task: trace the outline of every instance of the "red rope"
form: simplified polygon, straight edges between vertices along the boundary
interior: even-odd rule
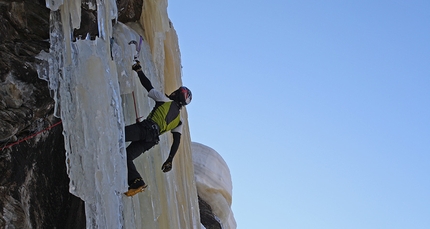
[[[1,150],[3,150],[11,147],[15,145],[19,144],[32,138],[44,132],[49,130],[62,123],[61,119],[60,121],[46,128],[45,129],[35,133],[34,134],[24,138],[15,142],[5,146],[0,149]],[[132,93],[134,104],[135,111],[136,117],[136,121],[139,122],[139,119],[143,117],[138,117],[136,102],[134,91]]]
[[[15,145],[19,144],[32,138],[44,132],[49,130],[62,123],[62,120],[60,120],[60,121],[42,130],[31,135],[27,137],[10,144],[3,147],[0,149],[3,150],[9,148]]]

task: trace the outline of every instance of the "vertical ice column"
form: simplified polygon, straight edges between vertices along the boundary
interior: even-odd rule
[[[61,115],[63,122],[67,154],[67,169],[70,179],[70,192],[85,201],[87,221],[87,228],[109,228],[115,224],[114,228],[120,228],[123,223],[122,214],[122,194],[126,185],[126,169],[123,133],[124,128],[118,82],[114,65],[109,64],[110,54],[105,51],[105,41],[98,38],[94,41],[77,41],[72,44],[72,64],[64,68],[64,76],[60,83]]]
[[[116,4],[114,0],[106,1],[97,1],[99,28],[99,34],[103,34],[103,39],[99,38],[95,40],[79,40],[73,43],[71,33],[80,23],[80,1],[62,0],[49,0],[46,6],[51,7],[51,46],[48,59],[49,65],[49,76],[43,78],[49,79],[51,88],[54,92],[54,97],[56,101],[56,115],[60,116],[63,122],[63,134],[65,139],[67,172],[70,178],[70,192],[84,200],[87,222],[87,228],[122,228],[124,224],[122,197],[126,187],[126,165],[124,139],[124,126],[116,65],[111,58],[111,21],[116,15]]]

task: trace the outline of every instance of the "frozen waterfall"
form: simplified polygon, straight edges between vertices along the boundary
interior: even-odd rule
[[[94,39],[72,40],[72,30],[80,25],[81,2],[69,0],[51,0],[46,2],[51,11],[50,53],[39,53],[38,58],[45,61],[46,65],[40,69],[38,76],[48,81],[56,103],[55,114],[62,119],[65,139],[67,172],[70,178],[70,192],[85,201],[86,224],[88,228],[201,228],[197,195],[197,189],[205,190],[213,187],[214,176],[203,178],[203,170],[199,170],[196,184],[186,110],[183,110],[184,129],[180,148],[175,159],[172,171],[166,174],[161,171],[161,166],[168,155],[172,139],[168,134],[160,136],[160,143],[137,159],[135,163],[148,186],[146,191],[133,197],[126,197],[123,193],[127,190],[126,147],[124,140],[124,126],[134,123],[137,117],[147,116],[154,104],[138,80],[136,73],[131,70],[135,47],[127,43],[132,40],[139,40],[140,35],[145,37],[139,57],[144,72],[158,90],[169,93],[181,85],[181,68],[179,48],[177,44],[176,32],[170,24],[166,13],[167,1],[145,1],[146,6],[144,10],[145,20],[139,23],[122,24],[116,21],[117,14],[116,1],[97,1],[97,13],[99,36]],[[214,205],[225,228],[237,228],[230,209],[231,201],[231,179],[225,183],[220,184],[222,191],[214,196],[203,195],[214,199],[220,204]],[[207,164],[211,166],[223,166],[225,172],[229,169],[217,157],[218,163]],[[198,162],[204,162],[205,156],[200,155]],[[212,153],[207,157],[215,157]]]

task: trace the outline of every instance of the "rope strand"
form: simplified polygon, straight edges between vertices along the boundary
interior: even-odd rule
[[[49,130],[62,123],[62,120],[60,120],[60,121],[44,129],[29,136],[15,142],[5,146],[1,148],[1,151],[5,149],[9,148],[13,146],[21,143],[35,137],[36,136],[44,132]]]
[[[60,121],[42,130],[24,138],[12,143],[1,148],[0,151],[4,150],[5,149],[9,148],[13,146],[21,143],[35,137],[36,136],[40,134],[53,128],[62,123],[62,120],[60,120]],[[136,102],[134,91],[132,93],[134,104],[135,111],[136,117],[136,121],[139,122],[139,119],[143,117],[138,117]]]
[[[138,114],[137,110],[136,101],[134,93],[134,90],[132,93],[134,104],[136,118],[136,122],[140,122],[138,121],[144,116],[139,117]]]

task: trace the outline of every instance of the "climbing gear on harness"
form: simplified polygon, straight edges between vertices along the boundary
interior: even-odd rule
[[[157,124],[151,120],[147,119],[146,119],[141,122],[137,123],[140,124],[145,130],[146,128],[147,132],[145,135],[146,136],[142,136],[142,140],[144,140],[147,142],[153,142],[156,144],[160,143],[159,142],[159,136],[160,132],[159,128]]]

